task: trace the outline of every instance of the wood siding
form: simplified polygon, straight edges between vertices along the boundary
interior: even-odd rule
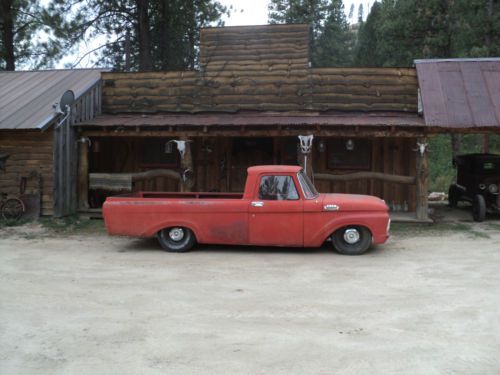
[[[297,137],[279,137],[269,138],[270,144],[269,153],[263,153],[263,149],[246,154],[247,158],[241,159],[238,155],[242,153],[236,144],[236,138],[210,138],[196,137],[191,144],[195,182],[194,191],[242,191],[246,175],[246,167],[256,164],[293,164],[297,162],[294,143]],[[141,164],[143,148],[148,146],[148,138],[107,137],[93,140],[99,142],[99,153],[89,151],[90,173],[110,173],[137,172],[147,170]],[[393,138],[371,138],[371,152],[370,171],[416,177],[416,154],[413,150],[416,144],[416,138]],[[393,203],[402,205],[406,202],[410,211],[415,211],[416,190],[414,185],[383,182],[379,180],[367,179],[347,182],[332,182],[316,179],[315,184],[321,193],[346,193],[374,195],[386,200],[388,204]],[[357,172],[356,170],[332,170],[328,168],[327,151],[319,153],[318,144],[322,141],[327,142],[332,139],[347,139],[338,137],[316,137],[311,157],[314,173],[342,174]],[[161,177],[135,184],[134,191],[179,191],[179,182],[168,178]],[[165,142],[169,139],[165,131]],[[172,168],[178,171],[179,165]],[[357,139],[353,138],[355,144]]]
[[[320,112],[333,110],[340,111],[384,111],[417,112],[417,80],[415,70],[411,68],[323,68],[291,70],[284,63],[279,69],[263,70],[257,67],[253,69],[197,72],[193,71],[179,72],[102,73],[104,82],[103,93],[103,109],[104,113],[213,112],[235,112],[241,110],[274,111],[291,111]]]
[[[310,29],[308,25],[301,24],[275,25],[207,28],[201,29],[200,36],[200,65],[202,70],[209,71],[234,70],[243,70],[250,66],[260,66],[263,70],[276,69],[280,65],[286,65],[287,69],[307,69],[310,58]]]
[[[0,171],[0,193],[6,193],[11,197],[19,196],[20,186],[20,181],[22,177],[27,177],[31,172],[36,171],[42,174],[41,209],[42,215],[53,215],[53,141],[54,137],[52,129],[45,132],[33,131],[0,131],[0,152],[10,154],[6,164],[6,171]],[[37,185],[35,179],[29,179],[26,188],[26,193],[33,192]]]

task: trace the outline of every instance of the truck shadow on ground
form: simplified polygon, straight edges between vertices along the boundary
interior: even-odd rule
[[[282,247],[250,246],[226,245],[215,245],[199,244],[186,253],[196,253],[200,252],[211,253],[238,254],[242,254],[246,253],[251,254],[328,254],[341,255],[334,250],[330,242],[327,242],[320,247],[316,248]],[[150,252],[148,251],[163,252],[166,254],[175,254],[175,252],[168,252],[162,249],[156,238],[131,238],[127,243],[119,248],[117,252]],[[374,254],[383,251],[383,246],[373,246],[364,254]]]

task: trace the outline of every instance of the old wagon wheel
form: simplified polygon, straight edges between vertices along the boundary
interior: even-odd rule
[[[22,215],[25,211],[25,206],[22,200],[15,198],[10,198],[5,201],[1,208],[1,214],[4,219],[9,220],[18,220]]]

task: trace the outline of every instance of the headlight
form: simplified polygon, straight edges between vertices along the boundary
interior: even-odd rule
[[[498,185],[496,184],[490,184],[488,187],[488,191],[493,194],[499,193],[498,192]]]

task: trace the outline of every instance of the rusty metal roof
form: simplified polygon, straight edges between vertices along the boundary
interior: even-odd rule
[[[53,105],[59,101],[63,93],[67,90],[73,90],[76,99],[100,80],[100,74],[103,69],[76,69],[70,70],[25,71],[5,72],[0,72],[0,130],[9,129],[42,129],[49,125],[56,118],[57,114]]]
[[[431,60],[415,60],[422,102],[424,117],[426,125],[431,126],[453,128],[467,128],[500,127],[500,58],[486,58],[482,59],[453,59]]]
[[[304,125],[317,126],[392,126],[415,126],[420,127],[425,125],[423,119],[416,114],[409,114],[394,112],[356,113],[291,114],[254,112],[250,113],[188,114],[154,114],[150,115],[140,114],[119,114],[115,115],[107,114],[100,115],[93,119],[80,124],[84,126],[94,126],[105,127],[112,126],[135,127],[190,126],[277,126],[300,126]]]

